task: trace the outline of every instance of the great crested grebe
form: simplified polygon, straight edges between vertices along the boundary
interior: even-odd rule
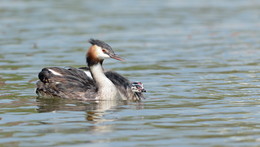
[[[38,76],[40,80],[36,83],[37,87],[36,92],[38,96],[47,97],[58,97],[71,99],[88,100],[129,100],[138,101],[144,98],[142,92],[146,92],[141,82],[134,82],[132,83],[124,77],[117,73],[112,71],[104,71],[102,64],[104,59],[111,58],[121,61],[123,61],[122,57],[117,56],[109,45],[102,41],[93,39],[90,39],[91,46],[88,51],[86,57],[88,68],[81,68],[77,69],[72,67],[68,68],[50,67],[42,69]]]

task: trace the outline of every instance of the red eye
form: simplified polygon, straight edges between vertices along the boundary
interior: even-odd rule
[[[106,50],[104,49],[101,50],[105,53],[106,53]]]

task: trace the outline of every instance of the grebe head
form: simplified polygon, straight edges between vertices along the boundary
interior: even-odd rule
[[[139,92],[137,93],[146,92],[146,89],[145,91],[143,84],[140,82],[132,82],[131,85],[131,90],[134,92]]]
[[[88,63],[91,62],[90,60],[97,62],[101,62],[105,59],[108,58],[112,58],[118,60],[123,61],[123,59],[115,54],[111,47],[106,43],[100,40],[90,39],[89,41],[92,45],[88,51],[87,55],[87,59]]]

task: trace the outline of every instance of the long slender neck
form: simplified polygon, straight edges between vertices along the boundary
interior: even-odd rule
[[[111,100],[116,99],[117,94],[117,90],[114,84],[108,79],[104,73],[102,66],[100,62],[99,62],[95,64],[89,64],[90,71],[92,75],[92,76],[96,83],[98,88],[98,95],[99,99],[106,100]]]

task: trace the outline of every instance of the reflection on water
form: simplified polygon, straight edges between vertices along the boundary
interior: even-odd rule
[[[114,126],[105,124],[106,123],[112,122],[118,120],[118,118],[106,118],[106,116],[115,112],[120,112],[122,109],[123,111],[122,106],[127,105],[127,101],[80,101],[64,99],[54,98],[49,99],[43,98],[38,98],[37,101],[37,112],[41,113],[45,113],[52,112],[50,113],[68,112],[66,113],[79,111],[80,112],[84,112],[85,117],[84,117],[87,122],[92,125],[85,127],[79,127],[81,128],[73,127],[69,127],[65,129],[61,127],[55,127],[55,133],[65,133],[66,135],[66,132],[73,133],[81,133],[86,134],[84,133],[98,134],[113,133],[115,130]],[[85,124],[83,120],[80,121],[78,120],[69,119],[65,118],[60,118],[63,119],[67,123],[81,123],[81,125],[85,126]],[[41,121],[41,124],[56,125],[60,125],[60,121],[51,121],[51,122],[44,120],[46,121]],[[135,109],[141,109],[142,107],[142,103],[139,103],[134,105]],[[83,141],[83,143],[96,143],[100,141],[98,141],[89,139],[91,140],[87,141]],[[45,131],[46,135],[48,133],[53,133],[53,129]],[[78,143],[82,141],[76,141]],[[106,125],[101,125],[104,124]]]
[[[259,103],[260,48],[259,43],[260,34],[259,15],[260,2],[255,0],[247,1],[239,0],[235,2],[230,0],[221,0],[215,1],[201,0],[193,1],[187,0],[143,1],[131,0],[89,1],[79,0],[73,1],[67,0],[59,1],[47,0],[43,1],[21,0],[2,0],[0,6],[0,132],[0,142],[2,146],[76,146],[170,146],[174,145],[179,146],[259,146]],[[65,66],[81,67],[85,65],[85,53],[89,45],[86,41],[90,38],[96,38],[108,42],[114,49],[116,53],[125,58],[126,62],[118,62],[107,59],[104,64],[105,69],[112,69],[129,78],[130,81],[141,81],[147,89],[146,98],[142,103],[122,102],[83,102],[60,99],[36,99],[35,87],[38,72],[45,66]]]
[[[37,111],[40,113],[47,112],[66,111],[86,111],[86,120],[89,121],[94,121],[98,122],[106,112],[106,111],[110,110],[114,110],[117,106],[123,105],[127,105],[128,102],[126,101],[81,101],[64,99],[56,98],[37,98],[37,107],[38,105]],[[138,103],[138,105],[141,105],[141,103]]]

